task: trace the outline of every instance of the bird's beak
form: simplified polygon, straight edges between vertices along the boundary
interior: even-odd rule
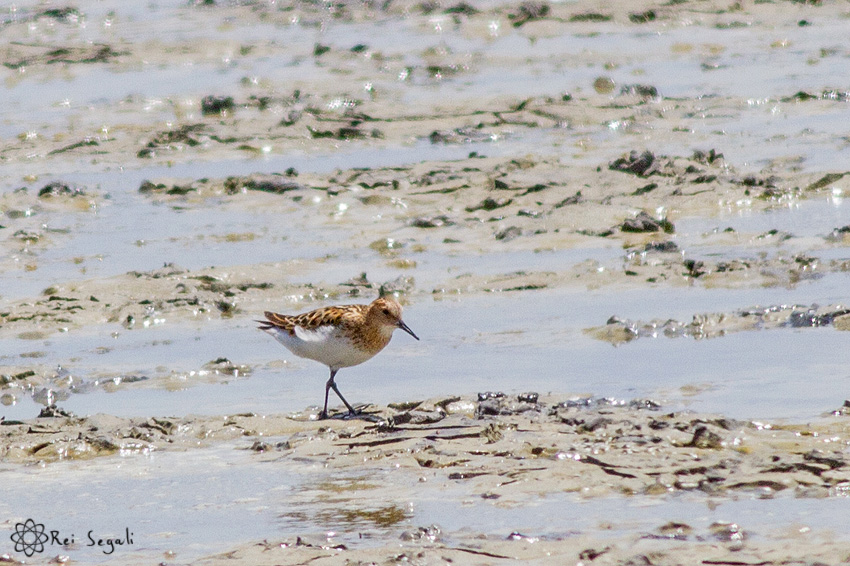
[[[417,340],[419,340],[419,339],[415,334],[403,321],[399,321],[397,325],[398,327],[399,328],[403,330],[409,334]]]

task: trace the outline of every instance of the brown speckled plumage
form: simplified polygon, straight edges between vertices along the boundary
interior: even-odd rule
[[[264,313],[268,322],[262,320],[261,324],[269,324],[286,331],[291,335],[295,334],[295,326],[301,327],[306,330],[313,330],[324,325],[334,325],[344,330],[347,334],[364,325],[367,312],[369,305],[355,304],[357,305],[341,305],[322,308],[298,315],[285,315],[268,311]]]
[[[367,305],[345,305],[326,307],[298,315],[286,315],[265,311],[266,320],[260,322],[260,328],[273,336],[295,355],[318,361],[328,366],[331,374],[326,386],[325,405],[322,416],[327,416],[328,391],[333,388],[352,414],[357,413],[340,394],[334,381],[335,374],[341,368],[361,364],[382,350],[390,342],[394,329],[400,328],[418,340],[417,336],[402,322],[402,307],[391,297],[382,297]]]
[[[368,305],[359,304],[331,306],[318,309],[298,315],[285,315],[268,311],[264,313],[268,321],[260,321],[264,325],[275,327],[284,330],[294,337],[296,326],[308,331],[315,330],[322,326],[329,325],[337,327],[358,347],[364,350],[377,353],[389,343],[392,333],[400,320],[401,308],[394,300],[381,298]],[[391,316],[397,312],[396,321],[389,325],[380,315],[382,309],[390,309]]]

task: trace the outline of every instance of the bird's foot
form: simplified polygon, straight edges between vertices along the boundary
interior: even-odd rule
[[[371,421],[374,416],[363,412],[363,408],[359,409],[350,408],[348,412],[344,414],[343,413],[331,414],[324,410],[317,415],[317,420],[325,420],[334,418],[349,419],[353,419],[364,418]]]

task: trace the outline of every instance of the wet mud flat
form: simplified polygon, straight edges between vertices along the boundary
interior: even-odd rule
[[[398,404],[390,407],[364,406],[361,418],[332,418],[318,423],[314,409],[289,415],[244,414],[221,417],[122,419],[101,414],[80,418],[54,410],[35,420],[1,423],[0,456],[5,464],[60,466],[73,462],[119,460],[130,475],[135,461],[156,453],[175,453],[186,459],[216,448],[241,453],[265,475],[302,478],[281,504],[293,518],[286,537],[270,532],[265,541],[239,545],[221,554],[190,560],[189,564],[274,564],[337,563],[341,561],[434,563],[448,560],[464,563],[551,563],[552,559],[605,564],[650,563],[750,564],[837,563],[848,559],[847,532],[833,532],[834,522],[800,512],[799,506],[845,498],[850,488],[850,470],[843,441],[850,430],[846,406],[807,424],[756,422],[688,412],[669,412],[648,398],[629,402],[577,396],[566,397],[488,392],[473,398],[456,397]],[[737,515],[733,504],[775,502],[772,512]],[[600,516],[593,506],[619,508],[624,515]],[[176,549],[169,563],[186,563],[185,552]],[[243,481],[250,482],[258,469],[245,465]],[[132,553],[123,557],[124,563],[137,563]],[[512,512],[530,507],[532,515]],[[691,507],[675,505],[684,499]]]
[[[0,534],[27,517],[85,528],[110,520],[134,527],[136,544],[109,557],[76,546],[52,547],[38,559],[63,563],[168,564],[438,563],[733,564],[841,563],[850,559],[844,504],[848,495],[845,331],[850,248],[845,118],[850,97],[836,80],[846,71],[846,6],[837,2],[413,2],[357,3],[159,2],[142,7],[106,1],[90,6],[21,3],[0,17],[4,103],[0,125],[0,470]],[[380,292],[396,294],[423,340],[415,350],[397,342],[370,365],[353,397],[371,401],[364,418],[315,421],[311,403],[322,372],[257,339],[253,321],[265,309],[296,312],[331,303],[369,301]],[[23,556],[2,536],[0,562],[24,562]],[[717,412],[686,411],[712,393]],[[429,387],[427,396],[401,389],[400,381]],[[770,401],[772,414],[795,417],[753,420]],[[432,397],[429,401],[387,404],[387,400]]]

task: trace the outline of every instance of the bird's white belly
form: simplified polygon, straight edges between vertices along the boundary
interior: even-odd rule
[[[295,328],[295,336],[274,327],[266,331],[273,336],[295,355],[301,357],[314,360],[336,369],[358,365],[373,357],[378,352],[371,352],[358,348],[338,329],[332,326],[324,326],[309,331],[299,327]]]

